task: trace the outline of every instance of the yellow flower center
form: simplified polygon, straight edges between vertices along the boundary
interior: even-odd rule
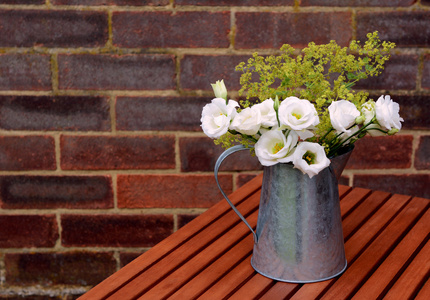
[[[300,119],[302,116],[296,113],[292,113],[293,116],[297,118],[295,119]]]
[[[316,157],[315,153],[313,153],[309,151],[308,151],[303,155],[303,159],[308,163],[308,165],[314,164],[315,163],[315,159]]]
[[[277,143],[276,144],[273,148],[272,150],[273,154],[275,154],[279,152],[284,146],[285,145],[281,142]]]

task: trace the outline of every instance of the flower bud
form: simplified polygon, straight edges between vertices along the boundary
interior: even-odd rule
[[[363,124],[365,120],[365,118],[362,114],[361,116],[357,117],[355,121],[357,125],[358,124]]]
[[[215,84],[211,84],[212,87],[216,98],[221,98],[227,101],[227,90],[223,81],[223,80],[219,81],[215,81],[217,82]]]
[[[393,128],[386,133],[389,135],[393,135],[397,133],[398,131],[399,133],[399,130],[395,128]]]

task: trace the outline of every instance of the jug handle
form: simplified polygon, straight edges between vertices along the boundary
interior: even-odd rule
[[[247,148],[242,145],[238,145],[230,148],[226,150],[221,154],[216,162],[214,170],[215,179],[219,189],[226,200],[234,211],[252,232],[254,238],[254,242],[257,243],[258,240],[257,235],[253,229],[243,216],[237,209],[234,205],[230,200],[221,187],[218,178],[218,171],[220,166],[224,159],[228,157],[229,155],[242,150],[249,150],[249,148]]]

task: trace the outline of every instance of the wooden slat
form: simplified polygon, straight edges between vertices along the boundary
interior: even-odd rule
[[[198,253],[178,269],[173,272],[163,279],[163,281],[159,283],[141,297],[139,299],[143,300],[150,299],[163,298],[171,295],[190,280],[202,270],[213,262],[219,257],[237,244],[238,240],[249,234],[249,229],[245,226],[241,224],[235,227],[204,249]],[[256,211],[246,219],[252,224],[256,224],[258,215]],[[252,244],[246,244],[240,246],[248,246],[245,251],[249,253],[252,248]],[[195,296],[201,292],[194,289],[191,293]]]
[[[247,237],[236,245],[229,251],[201,272],[189,280],[186,284],[176,291],[173,295],[169,296],[169,300],[174,300],[193,299],[193,297],[198,296],[202,294],[224,276],[229,270],[229,269],[234,267],[237,263],[242,261],[250,256],[252,252],[253,241],[253,237],[250,233]]]
[[[177,248],[171,253],[164,257],[154,265],[147,269],[144,274],[142,274],[136,277],[123,288],[112,294],[108,299],[128,299],[140,296],[140,291],[144,291],[148,289],[153,285],[157,284],[160,279],[176,269],[177,268],[190,258],[196,255],[209,244],[214,242],[220,236],[234,226],[235,224],[242,223],[234,211],[230,210],[229,212],[193,237],[184,244]],[[257,206],[256,201],[244,201],[237,207],[245,216],[255,210]],[[241,226],[244,231],[248,228],[245,226]],[[254,198],[259,197],[255,193]]]
[[[359,202],[366,198],[371,192],[371,190],[360,188],[354,188],[353,190],[344,197],[342,199],[340,202],[340,205],[342,213],[345,217],[350,211],[352,211],[355,206],[359,204]]]
[[[418,293],[416,297],[415,296],[415,300],[426,300],[430,299],[430,280],[429,278],[422,288]]]
[[[229,300],[234,300],[255,299],[259,299],[259,295],[266,290],[273,284],[273,280],[256,273],[252,278],[233,294],[229,298]]]
[[[191,222],[183,227],[139,257],[135,259],[133,263],[128,264],[96,286],[78,299],[82,300],[89,299],[91,300],[98,299],[103,299],[118,289],[132,279],[142,273],[142,271],[167,254],[206,227],[217,218],[232,210],[225,200],[217,203],[213,207]],[[261,188],[262,178],[261,174],[234,192],[229,196],[230,200],[235,204],[239,203],[253,194]]]
[[[415,292],[421,288],[420,285],[421,281],[416,278],[428,278],[430,275],[430,242],[428,241],[425,245],[391,288],[385,296],[384,299],[390,300],[401,299],[410,299],[414,297]],[[427,226],[427,233],[429,229]],[[429,297],[425,299],[430,299]]]
[[[377,299],[383,293],[403,267],[406,262],[411,259],[412,256],[416,250],[428,235],[430,220],[430,212],[429,210],[408,233],[373,274],[360,289],[355,295],[353,299]],[[418,274],[415,274],[414,277],[417,278]]]
[[[234,292],[235,287],[239,287],[250,278],[255,274],[255,272],[250,263],[251,255],[243,261],[236,267],[230,271],[222,278],[218,281],[209,289],[203,294],[198,299],[204,300],[223,299],[227,297],[233,290]]]
[[[407,202],[411,198],[406,196],[394,195],[388,199],[384,205],[368,220],[357,230],[345,244],[345,250],[348,263],[347,271],[351,267],[353,263],[364,248],[369,242],[373,240],[380,230],[386,226],[386,225]],[[291,299],[316,299],[332,284],[337,280],[335,278],[327,281],[315,283],[308,285],[303,285]]]
[[[325,294],[322,299],[345,299],[351,296],[356,288],[372,271],[385,257],[390,249],[403,234],[427,205],[427,201],[423,201],[415,197],[386,228],[381,234],[347,270],[342,275]]]
[[[263,295],[262,294],[259,300],[264,300],[283,299],[290,299],[293,294],[298,290],[301,285],[292,283],[278,282],[271,288]]]

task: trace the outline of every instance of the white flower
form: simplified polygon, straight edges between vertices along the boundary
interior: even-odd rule
[[[366,125],[372,121],[376,114],[375,109],[375,103],[373,100],[369,100],[362,105],[361,110],[363,122],[363,125]],[[372,136],[380,136],[384,135],[383,133],[376,129],[381,129],[381,127],[375,122],[366,127],[367,133]]]
[[[225,100],[227,100],[227,90],[223,81],[223,80],[219,81],[215,81],[217,82],[215,84],[211,84],[212,87],[216,98],[221,98]]]
[[[375,108],[376,118],[380,126],[384,129],[389,131],[393,128],[399,130],[401,129],[401,120],[403,123],[404,119],[400,117],[399,112],[399,104],[393,101],[392,100],[389,95],[383,95],[375,102]]]
[[[287,138],[282,131],[283,130],[277,129],[273,129],[264,133],[263,134],[255,145],[255,150],[257,157],[262,165],[269,166],[282,162],[282,163],[291,162],[293,157],[294,149],[298,141],[298,137],[297,133],[293,131],[289,131]]]
[[[338,100],[340,101],[335,101],[331,103],[328,109],[330,116],[331,123],[334,129],[338,132],[345,132],[349,133],[351,131],[347,129],[355,124],[356,118],[360,116],[360,112],[353,103],[345,100]]]
[[[255,135],[260,128],[262,119],[261,114],[259,110],[252,107],[247,107],[237,114],[230,125],[230,129],[235,130],[243,134],[250,135]]]
[[[293,156],[293,161],[294,167],[300,170],[305,174],[308,174],[310,178],[311,178],[325,168],[329,166],[330,161],[327,157],[325,152],[324,147],[316,143],[306,142],[301,142],[297,146]]]
[[[278,112],[279,118],[280,123],[288,128],[296,131],[302,139],[306,139],[314,135],[308,129],[313,129],[319,122],[319,118],[316,110],[313,104],[309,101],[304,99],[300,99],[296,97],[289,97],[280,103]]]
[[[218,138],[227,132],[231,121],[236,114],[236,107],[239,106],[237,102],[233,100],[229,100],[227,105],[225,100],[221,98],[214,98],[211,102],[203,107],[201,120],[202,124],[202,128],[204,132],[208,137],[213,138]]]
[[[252,107],[260,111],[262,119],[261,120],[261,126],[268,127],[272,127],[277,125],[277,121],[276,112],[274,108],[274,101],[270,98],[269,98],[260,103],[253,105]]]
[[[339,140],[343,143],[345,140],[359,131],[359,127],[357,125],[353,127],[347,132],[344,132],[339,136]],[[352,141],[356,139],[356,136],[355,138],[353,137],[347,141],[345,145],[350,143]]]

